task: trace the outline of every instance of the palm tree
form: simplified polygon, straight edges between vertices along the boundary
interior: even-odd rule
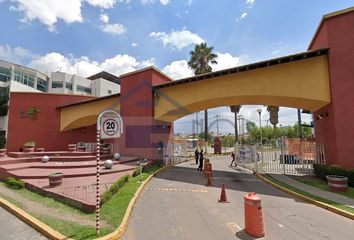
[[[238,142],[238,138],[237,123],[237,115],[240,111],[241,105],[235,105],[233,106],[229,106],[232,113],[233,112],[234,112],[235,120],[234,119],[235,123],[235,140],[236,144]]]
[[[209,64],[217,64],[216,57],[217,59],[217,55],[212,52],[213,51],[213,47],[208,47],[206,43],[203,43],[195,45],[194,50],[190,52],[190,59],[188,62],[188,66],[193,70],[195,75],[198,75],[206,73],[212,72],[212,68]],[[208,139],[208,114],[207,110],[204,110],[205,120],[205,142],[207,145]]]

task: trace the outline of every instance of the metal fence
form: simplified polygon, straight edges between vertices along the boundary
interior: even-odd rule
[[[235,145],[235,149],[236,161],[239,166],[244,167],[250,170],[265,173],[273,173],[293,175],[314,175],[313,164],[317,163],[320,164],[325,164],[325,158],[323,145],[317,145],[313,140],[299,139],[294,139],[283,138],[272,145],[264,145],[260,146],[250,145]]]

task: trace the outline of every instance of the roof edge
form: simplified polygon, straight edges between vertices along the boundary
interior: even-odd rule
[[[309,44],[307,49],[310,49],[315,39],[318,34],[321,27],[325,20],[327,20],[327,19],[341,15],[354,11],[354,6],[352,7],[351,7],[344,9],[333,12],[323,15],[323,16],[315,31],[315,32]]]
[[[226,74],[242,72],[256,69],[258,68],[269,67],[274,65],[288,63],[288,62],[302,60],[308,58],[315,57],[328,54],[328,48],[322,48],[320,49],[312,50],[304,52],[294,54],[281,57],[262,61],[249,64],[235,67],[221,70],[189,77],[153,86],[154,90],[162,88],[169,87],[185,83],[202,80],[207,79],[218,76],[226,75]]]
[[[135,71],[123,74],[122,74],[119,76],[120,78],[136,74],[149,70],[153,70],[157,72],[167,78],[171,81],[173,81],[173,79],[171,77],[164,73],[160,70],[157,68],[153,66],[150,66],[148,67],[136,70]]]

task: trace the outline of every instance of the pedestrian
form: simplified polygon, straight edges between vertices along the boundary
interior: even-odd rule
[[[237,163],[235,161],[235,154],[233,151],[231,154],[232,160],[230,164],[231,168],[234,163],[235,167],[237,167]]]
[[[195,157],[196,165],[198,165],[199,156],[199,152],[197,148],[195,151]]]
[[[203,170],[203,157],[204,159],[203,155],[203,151],[202,148],[199,154],[199,163],[198,170],[201,171]]]

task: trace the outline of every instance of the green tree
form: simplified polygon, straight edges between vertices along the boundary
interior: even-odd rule
[[[188,62],[188,66],[193,70],[195,75],[198,75],[207,73],[212,72],[212,68],[209,64],[216,64],[217,62],[216,60],[217,56],[213,51],[213,47],[208,47],[206,43],[203,43],[195,45],[194,50],[190,52],[190,59]],[[208,132],[208,114],[207,110],[204,110],[205,120],[205,132],[209,133]],[[205,137],[205,142],[208,142],[208,134],[206,134]]]

